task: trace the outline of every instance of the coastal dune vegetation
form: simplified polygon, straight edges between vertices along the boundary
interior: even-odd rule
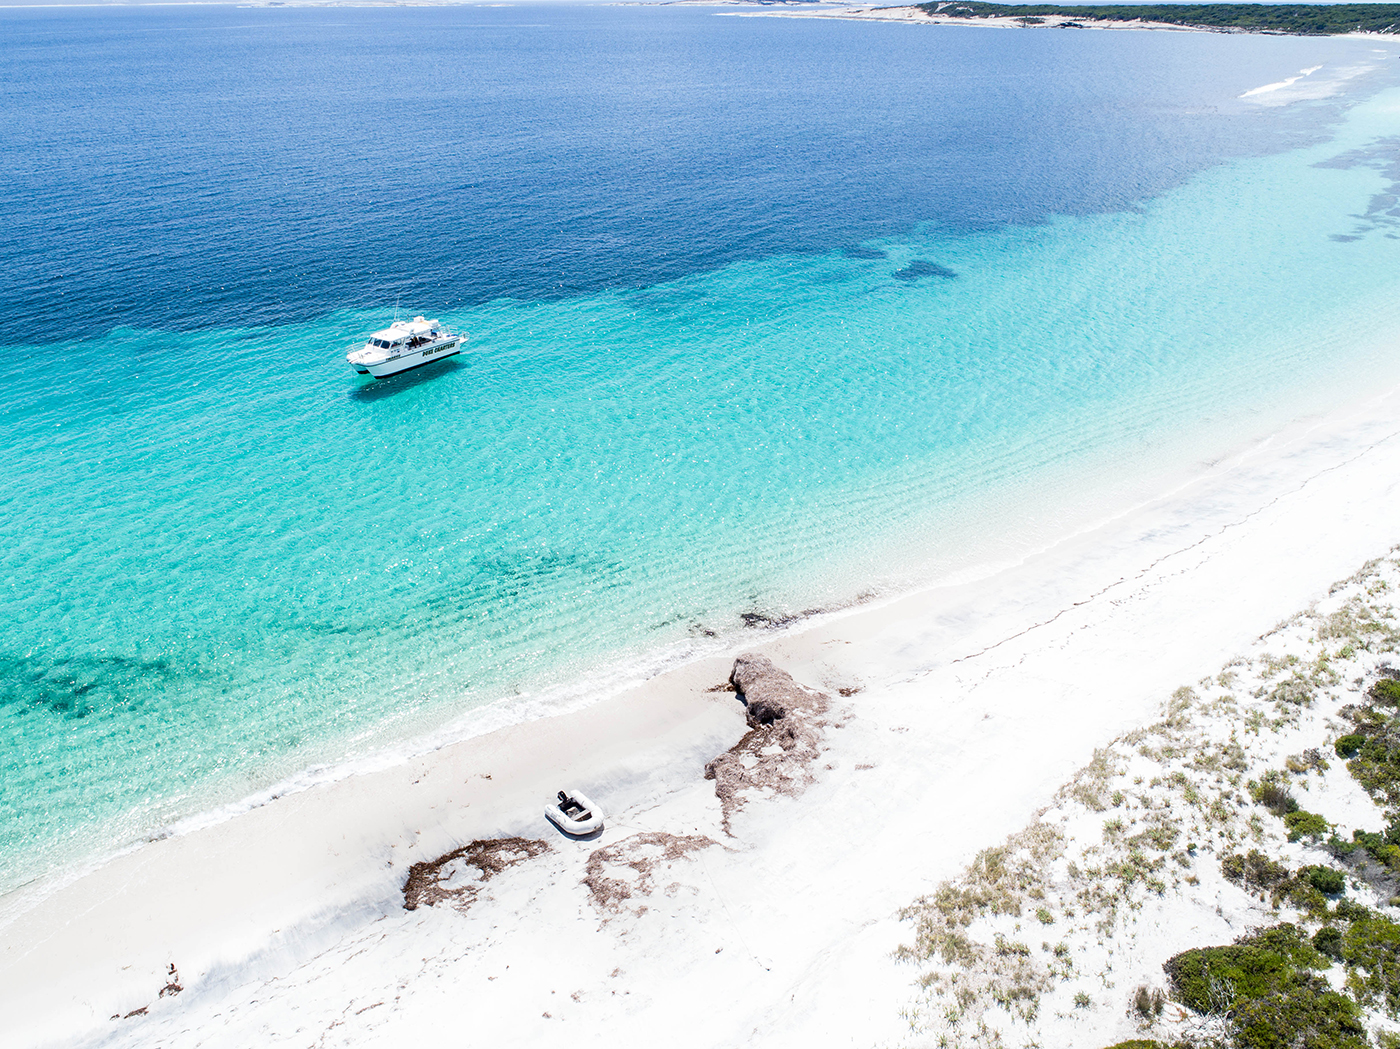
[[[1030,24],[1047,17],[1068,17],[1076,20],[1068,25],[1097,22],[1150,22],[1196,28],[1305,35],[1333,35],[1358,32],[1392,34],[1400,30],[1400,4],[1278,4],[1169,4],[1068,6],[1053,4],[1000,4],[969,0],[943,0],[916,6],[928,15],[949,18],[1018,18]]]
[[[1394,551],[1333,588],[1327,600],[1260,637],[1256,651],[1170,697],[1160,720],[1110,742],[1022,832],[978,854],[965,871],[903,910],[913,934],[899,955],[919,968],[919,993],[904,1012],[911,1032],[944,1047],[1115,1043],[1112,1049],[1325,1047],[1355,1049],[1400,1047],[1400,658],[1400,623],[1393,597],[1400,588],[1400,560]]]

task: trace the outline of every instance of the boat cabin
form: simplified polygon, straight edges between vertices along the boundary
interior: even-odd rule
[[[367,341],[368,345],[381,349],[393,351],[417,347],[432,341],[436,335],[434,325],[421,317],[416,317],[411,321],[394,322],[389,328],[373,333]]]

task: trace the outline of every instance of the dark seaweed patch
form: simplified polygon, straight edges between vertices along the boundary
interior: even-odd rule
[[[1396,205],[1400,198],[1400,139],[1390,137],[1376,142],[1365,148],[1344,153],[1313,165],[1318,168],[1347,170],[1362,167],[1372,168],[1380,172],[1389,184],[1381,192],[1373,195],[1364,214],[1355,216],[1360,221],[1350,234],[1333,234],[1328,238],[1336,242],[1350,242],[1362,239],[1365,234],[1384,227],[1395,228],[1400,215]]]
[[[18,707],[46,711],[67,719],[83,719],[96,712],[117,707],[130,708],[139,705],[143,697],[163,688],[177,676],[174,666],[166,659],[150,660],[118,655],[78,656],[47,661],[26,655],[0,657],[0,708]]]
[[[1400,138],[1390,137],[1377,140],[1360,149],[1351,150],[1325,160],[1316,162],[1311,166],[1321,169],[1348,170],[1364,166],[1374,167],[1385,172],[1393,178],[1397,175],[1391,168],[1400,160]]]
[[[928,260],[914,259],[907,266],[893,273],[895,279],[910,282],[926,277],[936,277],[944,279],[955,279],[959,276],[955,271]]]
[[[463,910],[467,909],[479,894],[482,884],[511,867],[551,851],[546,841],[511,837],[496,839],[478,839],[432,860],[413,864],[403,888],[404,909],[408,911],[446,901]],[[474,878],[467,874],[467,867],[476,871]]]
[[[821,614],[825,610],[820,608],[809,608],[793,614],[762,612],[758,611],[744,612],[739,614],[744,626],[751,628],[763,628],[774,629],[789,625],[815,615]]]

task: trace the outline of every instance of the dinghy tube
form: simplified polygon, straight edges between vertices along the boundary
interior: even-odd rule
[[[584,795],[576,790],[566,789],[558,792],[557,800],[545,806],[545,816],[562,831],[569,835],[578,836],[588,835],[602,828],[603,820],[601,811]]]

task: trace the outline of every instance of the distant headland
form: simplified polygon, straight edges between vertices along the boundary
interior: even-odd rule
[[[1181,4],[1068,6],[1053,4],[1001,4],[967,0],[940,0],[915,6],[929,15],[963,19],[1012,18],[1033,26],[1049,18],[1068,19],[1078,23],[1105,22],[1148,22],[1194,28],[1308,35],[1333,35],[1358,32],[1393,34],[1400,28],[1400,4],[1288,5],[1262,4]]]
[[[1121,5],[1002,4],[973,0],[935,0],[925,4],[892,6],[879,5],[838,7],[783,3],[764,5],[762,11],[745,11],[743,15],[853,19],[922,23],[973,25],[1004,28],[1149,29],[1194,32],[1234,32],[1319,36],[1354,34],[1393,35],[1400,31],[1400,4],[1145,4]],[[724,5],[727,0],[678,0],[682,3]]]

